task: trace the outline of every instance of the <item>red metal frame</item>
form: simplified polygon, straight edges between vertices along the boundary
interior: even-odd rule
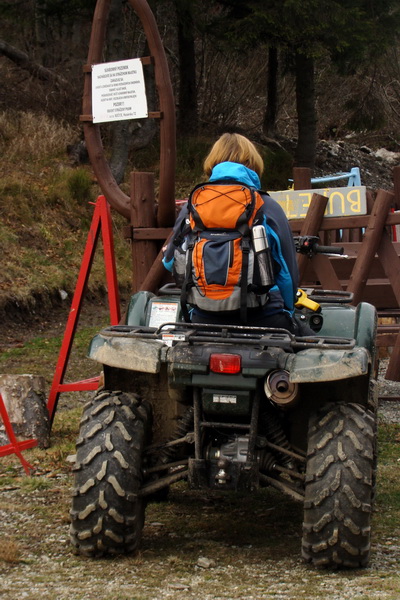
[[[120,323],[120,308],[114,249],[110,207],[104,195],[100,195],[94,204],[95,208],[90,229],[88,235],[81,266],[60,351],[48,400],[47,406],[51,424],[53,420],[60,392],[68,391],[97,390],[99,377],[79,381],[72,383],[63,383],[82,305],[83,298],[89,277],[100,232],[102,233],[105,269],[106,275],[111,326]]]
[[[0,395],[0,415],[3,421],[10,443],[6,445],[0,446],[0,457],[15,453],[18,457],[25,471],[26,475],[30,475],[30,471],[34,469],[31,464],[26,461],[22,455],[22,450],[23,450],[37,446],[38,442],[36,439],[32,439],[21,441],[17,441],[1,394]]]

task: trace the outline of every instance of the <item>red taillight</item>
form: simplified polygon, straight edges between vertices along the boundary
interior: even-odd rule
[[[235,374],[241,372],[241,356],[234,354],[211,354],[210,359],[209,365],[212,372],[216,373]]]

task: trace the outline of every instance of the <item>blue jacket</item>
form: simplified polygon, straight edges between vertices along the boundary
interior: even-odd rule
[[[267,235],[273,258],[277,267],[275,275],[276,286],[270,290],[270,300],[265,308],[265,314],[272,314],[284,309],[293,312],[299,280],[295,248],[291,229],[286,216],[280,205],[264,192],[260,192],[265,205],[261,210],[263,214],[263,222]],[[236,181],[260,190],[260,181],[258,175],[252,170],[241,164],[229,162],[223,162],[214,167],[209,182]],[[184,205],[175,223],[173,237],[164,254],[163,263],[166,268],[172,272],[175,246],[174,241],[181,233],[187,223],[188,215],[187,205]]]

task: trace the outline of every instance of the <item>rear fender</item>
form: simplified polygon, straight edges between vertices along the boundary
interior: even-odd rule
[[[321,350],[317,348],[313,348],[300,351],[295,354],[289,354],[286,361],[286,370],[290,373],[289,380],[294,383],[304,383],[325,382],[334,381],[356,377],[368,374],[371,360],[370,354],[366,348],[355,347],[349,350],[343,350],[329,349]]]
[[[377,313],[374,306],[363,301],[356,307],[348,305],[323,305],[322,311],[323,319],[323,325],[318,336],[336,336],[355,339],[357,345],[352,349],[321,349],[315,348],[307,349],[287,356],[286,367],[290,374],[290,381],[297,383],[304,383],[338,381],[368,374],[375,358],[377,323]]]
[[[323,325],[318,335],[325,336],[335,336],[352,338],[356,340],[356,346],[366,348],[372,357],[375,353],[375,349],[377,326],[377,313],[374,306],[366,302],[362,302],[356,307],[345,305],[328,305],[322,306]]]
[[[104,365],[117,368],[155,374],[159,372],[162,364],[166,359],[167,347],[162,341],[148,339],[144,340],[125,337],[104,336],[100,333],[93,338],[89,347],[88,357]]]
[[[155,294],[147,291],[143,291],[135,294],[131,297],[127,311],[126,324],[134,326],[146,326],[148,318],[147,317],[148,309],[150,300],[155,297]]]

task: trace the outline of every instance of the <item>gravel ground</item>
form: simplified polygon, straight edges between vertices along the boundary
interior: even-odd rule
[[[180,490],[167,505],[174,516],[167,519],[156,507],[150,506],[142,550],[139,556],[97,561],[75,557],[70,553],[65,515],[57,514],[65,511],[67,496],[63,481],[51,493],[39,491],[26,494],[3,490],[0,500],[3,535],[22,540],[22,557],[14,564],[0,563],[0,593],[2,600],[25,598],[32,600],[107,600],[111,599],[132,600],[190,599],[203,600],[263,600],[267,598],[278,600],[318,599],[343,600],[397,600],[400,595],[400,581],[398,575],[400,548],[397,535],[379,537],[374,543],[370,567],[361,571],[334,572],[318,571],[303,564],[298,553],[300,529],[299,511],[288,504],[282,509],[278,495],[266,493],[262,510],[257,497],[254,507],[254,517],[259,523],[248,523],[248,531],[233,543],[230,529],[236,526],[218,525],[216,519],[223,520],[228,509],[235,521],[244,517],[240,499],[229,501],[217,499],[212,510],[202,514],[203,523],[193,527],[193,510],[204,498]],[[56,522],[50,523],[37,511],[29,511],[25,505],[48,506],[52,500]],[[262,525],[267,531],[267,538],[263,540],[253,531]],[[284,534],[285,542],[276,538],[279,529]],[[183,533],[181,520],[190,533]],[[13,506],[12,512],[4,508],[8,503]],[[188,501],[189,511],[183,505],[182,500]],[[245,509],[251,508],[247,501]]]
[[[385,398],[396,397],[400,399],[400,382],[392,381],[385,379],[385,373],[388,365],[389,359],[381,359],[380,361],[378,377],[378,395],[380,399],[379,404],[378,414],[380,421],[388,423],[400,423],[400,401],[386,400]]]
[[[379,400],[378,416],[381,422],[388,423],[400,423],[400,405],[398,401],[386,400]]]

